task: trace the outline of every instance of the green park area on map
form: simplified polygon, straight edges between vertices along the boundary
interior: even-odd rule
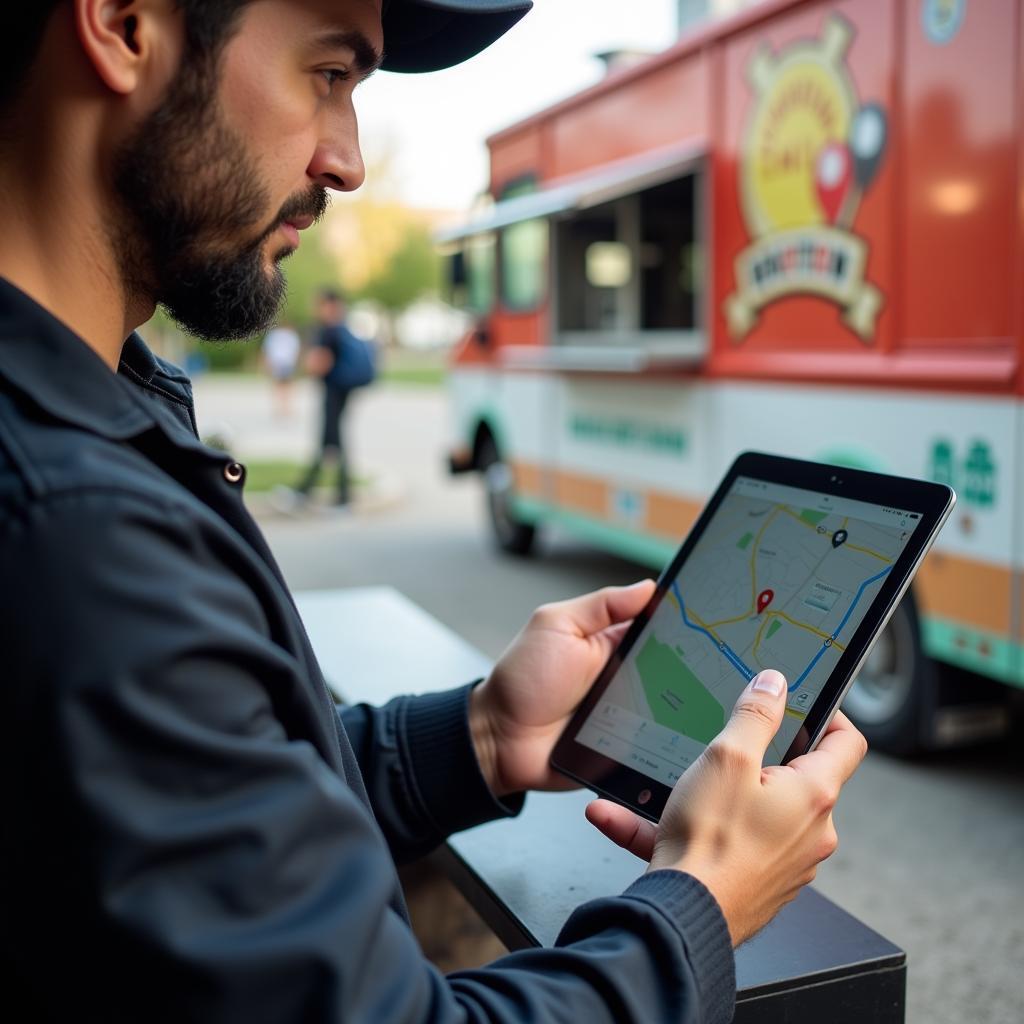
[[[673,648],[652,637],[647,640],[635,662],[651,713],[658,724],[704,743],[709,743],[724,727],[726,716],[723,707],[684,663]]]
[[[824,519],[827,517],[828,513],[819,511],[803,509],[800,514],[800,519],[815,527]]]

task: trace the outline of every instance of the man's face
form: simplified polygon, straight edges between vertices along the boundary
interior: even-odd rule
[[[120,210],[114,239],[126,283],[133,294],[162,303],[186,330],[206,338],[240,338],[255,334],[273,319],[285,289],[279,262],[299,245],[298,231],[316,221],[328,206],[328,189],[358,189],[364,175],[351,92],[371,69],[381,51],[380,0],[256,0],[242,9],[237,28],[215,65],[189,54],[159,107],[140,124],[115,155],[114,182]]]
[[[343,307],[338,301],[328,298],[321,298],[318,303],[317,314],[318,319],[322,324],[329,325],[340,323],[343,318]]]

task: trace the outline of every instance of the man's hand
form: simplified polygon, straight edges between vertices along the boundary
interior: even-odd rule
[[[742,693],[726,727],[678,781],[657,827],[624,808],[600,799],[587,807],[587,819],[612,840],[650,862],[650,869],[672,868],[687,872],[705,884],[721,906],[735,946],[756,933],[815,876],[817,865],[835,851],[838,842],[831,813],[841,788],[857,768],[867,749],[864,738],[840,712],[816,749],[784,766],[761,767],[765,750],[778,729],[785,711],[786,683],[781,674],[770,670],[760,673]]]
[[[330,349],[322,345],[315,345],[307,351],[303,363],[304,369],[309,376],[324,378],[330,373],[334,363],[334,358]]]
[[[575,784],[550,769],[549,760],[554,745],[570,717],[632,621],[654,593],[655,583],[647,579],[630,587],[610,587],[572,600],[541,606],[499,660],[488,679],[473,691],[470,707],[470,724],[478,759],[491,789],[498,797],[525,790],[571,789]]]

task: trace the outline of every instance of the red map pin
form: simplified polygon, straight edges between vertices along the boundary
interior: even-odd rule
[[[815,182],[818,198],[826,218],[830,223],[834,223],[841,209],[852,179],[852,162],[848,147],[840,142],[831,142],[824,146],[818,156],[815,169]]]
[[[758,614],[762,613],[771,603],[774,597],[774,591],[771,589],[765,589],[758,595],[757,602],[757,610]]]

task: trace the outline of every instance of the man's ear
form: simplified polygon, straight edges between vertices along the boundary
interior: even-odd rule
[[[101,81],[114,92],[127,95],[135,91],[146,65],[153,61],[159,34],[170,30],[173,14],[169,0],[74,0],[76,30],[83,48]]]

